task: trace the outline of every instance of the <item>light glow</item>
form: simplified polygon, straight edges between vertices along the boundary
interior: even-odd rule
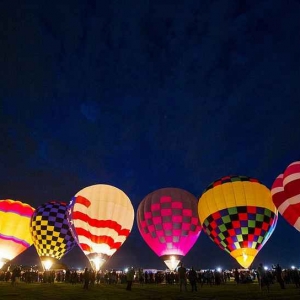
[[[97,257],[90,259],[90,261],[94,270],[98,272],[103,264],[104,264],[105,260],[100,258],[101,257]]]
[[[48,260],[42,261],[42,265],[43,264],[45,270],[47,271],[52,267],[53,263],[50,259],[46,259]]]
[[[258,252],[258,250],[250,248],[239,248],[241,249],[236,249],[231,252],[230,255],[236,259],[240,265],[244,268],[249,268],[253,261],[255,257]]]
[[[172,271],[176,270],[175,269],[178,265],[180,261],[178,258],[177,260],[175,256],[170,256],[170,258],[165,260],[164,261],[168,268]]]

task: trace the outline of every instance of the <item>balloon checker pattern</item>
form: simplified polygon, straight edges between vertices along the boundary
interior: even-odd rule
[[[51,257],[58,259],[62,258],[62,256],[69,252],[75,245],[76,243],[70,231],[66,216],[67,212],[67,203],[61,202],[51,201],[37,208],[35,212],[32,217],[30,226],[33,240],[35,246],[39,256],[42,257],[46,256]]]
[[[209,216],[203,223],[203,229],[214,242],[221,248],[229,253],[233,250],[246,247],[247,248],[252,248],[260,250],[267,234],[269,230],[274,224],[277,217],[275,213],[266,208],[250,206],[240,206],[226,209],[216,212]]]
[[[203,193],[198,204],[198,212],[204,231],[216,245],[227,252],[236,259],[241,266],[248,268],[258,253],[274,231],[278,219],[277,210],[271,199],[271,194],[269,189],[260,183],[257,179],[244,176],[227,176],[213,182]]]
[[[166,261],[170,259],[170,256],[176,256],[179,258],[185,256],[195,243],[199,236],[201,231],[201,227],[197,211],[197,199],[191,194],[185,190],[174,188],[164,188],[153,192],[146,196],[140,204],[137,213],[137,222],[139,230],[144,240],[149,246],[158,256],[163,258],[166,264],[170,267]]]

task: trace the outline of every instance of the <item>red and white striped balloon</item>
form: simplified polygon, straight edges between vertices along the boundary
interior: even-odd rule
[[[299,231],[300,231],[300,161],[296,161],[289,165],[284,172],[277,177],[274,182],[271,189],[272,197],[274,203],[280,213],[285,219],[285,220]]]
[[[100,184],[87,187],[78,192],[71,201],[68,218],[72,233],[78,244],[90,261],[95,270],[99,270],[102,264],[116,252],[126,240],[132,228],[134,219],[134,210],[131,202],[127,195],[119,189],[110,185]]]

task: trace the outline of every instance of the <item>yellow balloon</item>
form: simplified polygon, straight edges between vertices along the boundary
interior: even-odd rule
[[[18,255],[27,249],[33,243],[30,232],[29,227],[31,217],[34,211],[34,208],[27,204],[17,201],[8,199],[6,200],[0,200],[0,269],[3,264],[13,259]]]
[[[200,198],[198,205],[198,214],[203,227],[204,232],[222,249],[235,258],[242,267],[247,268],[251,265],[255,257],[272,234],[276,226],[278,215],[277,209],[272,201],[270,190],[256,179],[243,176],[227,176],[215,181],[209,185]]]

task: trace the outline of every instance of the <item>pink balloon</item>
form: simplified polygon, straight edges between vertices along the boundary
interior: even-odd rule
[[[197,199],[190,193],[184,190],[176,188],[164,188],[155,191],[146,196],[139,205],[137,212],[137,222],[139,230],[143,238],[148,245],[158,256],[162,258],[170,269],[174,269],[185,254],[186,255],[196,242],[201,232],[201,227],[198,216]]]

